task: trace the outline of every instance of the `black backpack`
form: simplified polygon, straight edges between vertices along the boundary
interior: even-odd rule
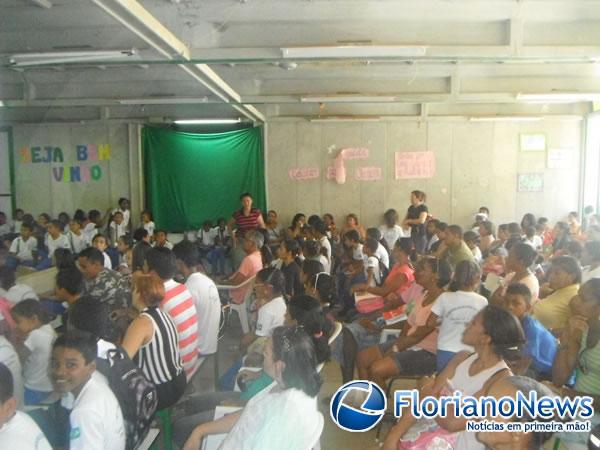
[[[134,450],[146,436],[149,430],[157,408],[158,398],[155,385],[147,379],[122,348],[118,347],[107,351],[107,359],[97,358],[97,368],[107,379],[110,387],[115,395],[121,408],[125,424],[126,438],[126,450]]]

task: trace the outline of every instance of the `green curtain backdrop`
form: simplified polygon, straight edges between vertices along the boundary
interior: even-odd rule
[[[266,204],[262,131],[262,127],[257,127],[222,133],[202,134],[178,132],[160,128],[145,126],[142,131],[142,149],[143,153],[147,208],[151,210],[157,227],[176,232],[200,228],[203,221],[208,219],[214,222],[220,217],[230,218],[233,212],[240,208],[239,195],[247,191],[253,195],[254,206],[265,210]]]

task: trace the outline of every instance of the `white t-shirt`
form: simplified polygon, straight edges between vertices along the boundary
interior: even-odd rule
[[[381,274],[379,265],[379,261],[376,256],[372,256],[367,258],[365,269],[365,274],[368,278],[368,269],[373,269],[374,279],[375,283],[370,287],[373,287],[377,285],[381,282]]]
[[[389,255],[387,251],[384,246],[379,243],[376,251],[375,252],[375,256],[382,262],[385,267],[389,269]]]
[[[28,241],[24,241],[22,237],[20,236],[13,240],[10,247],[9,252],[15,254],[20,260],[25,261],[33,261],[33,253],[37,248],[37,239],[33,237],[29,237]]]
[[[16,284],[6,291],[0,287],[0,297],[5,298],[14,304],[18,303],[23,300],[28,299],[33,299],[40,300],[35,292],[30,286],[23,284]]]
[[[121,237],[126,235],[128,231],[127,226],[127,225],[124,220],[121,224],[117,224],[114,221],[110,223],[110,237],[112,241],[113,246],[117,246],[117,240]]]
[[[305,450],[310,448],[317,442],[323,427],[323,415],[318,411],[316,398],[309,396],[299,389],[291,388],[279,392],[273,383],[251,399],[243,410],[242,414],[221,445],[220,450],[273,450],[277,449],[296,450]]]
[[[3,448],[14,450],[53,450],[45,436],[34,420],[28,415],[20,411],[16,411],[15,415],[6,423],[0,429],[0,444],[6,444],[6,448],[2,445]]]
[[[99,232],[97,228],[95,223],[91,222],[89,222],[83,229],[82,231],[86,236],[87,241],[91,243],[93,239]]]
[[[207,231],[203,229],[198,230],[197,234],[197,238],[202,246],[207,247],[211,247],[215,245],[215,239],[218,234],[218,226]]]
[[[67,237],[71,245],[72,250],[74,254],[78,254],[86,248],[90,246],[90,242],[87,236],[82,232],[78,235],[70,231],[67,233]]]
[[[130,213],[131,213],[129,209],[124,211],[119,208],[112,210],[112,214],[114,214],[117,212],[121,212],[123,216],[123,220],[122,224],[126,227],[128,226],[130,218]]]
[[[0,362],[7,366],[11,373],[13,378],[14,391],[14,395],[17,399],[17,406],[21,408],[24,404],[23,398],[24,392],[22,374],[22,367],[18,356],[12,344],[2,335],[0,335]]]
[[[541,237],[537,235],[535,235],[530,239],[526,238],[523,242],[526,244],[530,245],[532,247],[536,250],[540,250],[541,249],[543,245],[543,241]]]
[[[69,450],[124,450],[126,441],[124,421],[119,404],[113,392],[104,379],[98,372],[94,372],[73,403],[72,410],[69,417],[71,428]],[[63,398],[63,405],[69,409],[68,401],[70,396]]]
[[[210,278],[203,274],[196,272],[189,276],[185,284],[191,294],[195,304],[198,318],[198,347],[200,356],[211,354],[217,352],[217,346],[220,318],[221,304],[219,294],[215,284]]]
[[[389,249],[393,249],[396,241],[401,238],[410,237],[410,228],[405,231],[402,227],[398,225],[393,225],[395,227],[389,228],[385,225],[380,225],[379,229],[383,238],[387,244]]]
[[[439,317],[441,321],[439,328],[438,343],[438,350],[453,352],[466,351],[474,351],[471,347],[462,343],[462,336],[465,329],[475,315],[488,304],[486,298],[474,292],[456,291],[458,292],[448,292],[441,294],[433,305],[431,311]]]
[[[482,258],[482,253],[479,247],[477,245],[475,248],[471,249],[471,251],[473,254],[474,260],[477,264],[481,264],[483,257]]]
[[[283,325],[287,307],[283,297],[276,297],[263,306],[258,311],[258,316],[255,333],[258,337],[270,337],[274,328]]]
[[[321,254],[320,256],[319,254],[319,262],[323,265],[324,271],[325,272],[330,273],[331,271],[331,266],[330,261],[328,258]]]
[[[150,221],[150,222],[142,224],[143,228],[147,231],[149,236],[153,236],[155,229],[155,223],[152,221]]]
[[[49,233],[46,236],[46,241],[45,243],[48,249],[48,255],[51,259],[56,249],[62,248],[71,250],[71,248],[68,237],[64,234],[60,234],[55,240]]]
[[[109,256],[106,252],[103,252],[104,262],[103,266],[108,269],[111,269],[112,271],[112,262]]]
[[[591,269],[590,266],[585,266],[582,271],[582,281],[581,285],[592,279],[596,278],[600,278],[600,266],[595,269]]]
[[[331,244],[327,236],[323,236],[318,242],[322,245],[320,246],[326,250],[326,255],[325,255],[329,261],[331,261],[332,255],[332,249]]]
[[[5,223],[5,224],[0,225],[0,236],[11,233],[12,232],[12,228],[10,224],[9,223]]]
[[[24,364],[23,370],[25,387],[33,390],[45,392],[53,392],[53,387],[48,372],[48,368],[51,356],[53,343],[56,337],[54,330],[50,324],[46,324],[41,327],[30,332],[23,344],[31,351]]]

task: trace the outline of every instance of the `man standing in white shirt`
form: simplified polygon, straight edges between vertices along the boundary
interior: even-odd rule
[[[28,415],[17,410],[17,400],[14,394],[13,376],[6,365],[0,363],[0,443],[5,444],[16,450],[22,449],[33,450],[51,450],[51,447],[46,438],[38,426]]]
[[[70,450],[124,450],[126,440],[124,420],[120,406],[117,399],[103,377],[96,374],[97,343],[95,337],[87,337],[66,334],[61,336],[56,340],[52,354],[51,369],[54,386],[56,391],[63,395],[61,402],[64,407],[71,410],[69,418],[70,425],[69,446]]]
[[[200,358],[215,353],[217,349],[218,333],[220,320],[221,304],[217,288],[214,282],[205,275],[196,271],[196,267],[199,262],[199,253],[197,248],[191,241],[182,241],[174,246],[173,251],[177,261],[178,271],[186,278],[185,285],[191,294],[196,307],[198,319],[198,349]]]

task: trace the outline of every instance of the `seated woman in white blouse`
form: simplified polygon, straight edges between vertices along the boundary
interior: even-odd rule
[[[265,346],[264,355],[264,371],[275,380],[271,385],[252,398],[243,410],[227,415],[220,419],[197,426],[191,434],[184,446],[184,450],[198,450],[203,439],[206,435],[228,433],[220,449],[225,450],[261,450],[270,449],[305,450],[312,447],[320,436],[323,424],[322,416],[317,407],[317,397],[322,381],[316,369],[317,364],[313,342],[302,327],[277,327]]]

